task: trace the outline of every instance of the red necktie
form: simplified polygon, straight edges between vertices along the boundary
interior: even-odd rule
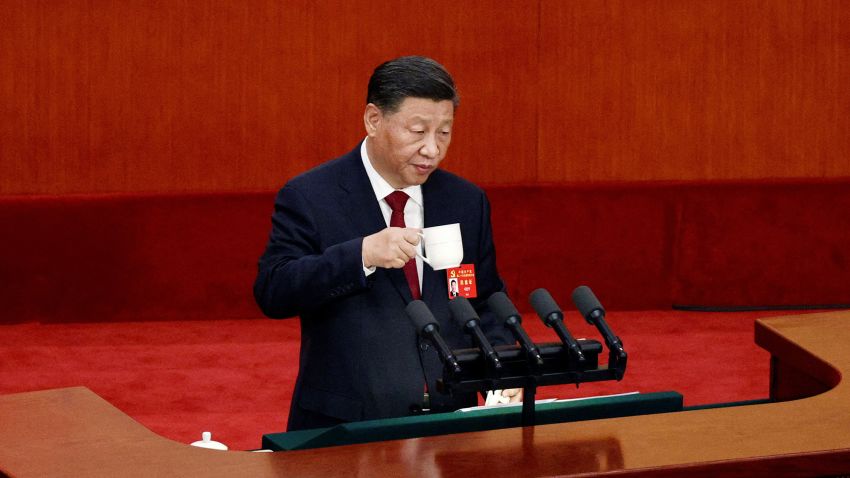
[[[392,209],[390,224],[391,227],[406,227],[404,217],[404,209],[409,196],[405,193],[401,191],[395,191],[384,198]],[[407,280],[413,299],[417,300],[421,298],[417,267],[415,259],[411,259],[404,265],[403,270]]]

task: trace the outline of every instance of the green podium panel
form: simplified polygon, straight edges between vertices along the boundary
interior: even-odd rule
[[[283,433],[265,434],[262,439],[262,448],[277,451],[298,450],[361,443],[507,428],[521,426],[521,406],[503,406],[462,412],[441,413],[347,423],[332,427]],[[683,396],[673,391],[642,394],[629,394],[576,400],[541,403],[536,404],[536,424],[541,425],[566,422],[679,411],[683,410]]]

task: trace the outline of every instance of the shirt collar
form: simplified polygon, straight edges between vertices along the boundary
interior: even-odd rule
[[[391,186],[377,171],[373,166],[369,157],[366,146],[367,137],[361,144],[360,151],[363,164],[368,176],[375,195],[378,201],[382,200],[396,189]],[[421,185],[413,185],[400,190],[404,192],[420,207],[423,205],[423,201]]]

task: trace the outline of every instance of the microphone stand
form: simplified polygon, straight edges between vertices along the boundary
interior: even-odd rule
[[[570,351],[569,347],[561,342],[536,344],[544,363],[539,366],[534,366],[529,363],[529,357],[523,347],[514,345],[495,347],[501,359],[502,367],[498,375],[494,375],[484,353],[477,348],[456,349],[452,351],[460,365],[461,371],[456,373],[444,368],[443,377],[437,381],[438,389],[444,393],[483,392],[494,389],[523,388],[523,400],[521,422],[522,426],[531,426],[535,424],[535,404],[538,386],[616,380],[622,377],[625,370],[625,363],[615,364],[600,367],[598,358],[603,350],[602,344],[598,341],[590,339],[580,339],[578,343],[585,358],[584,362],[579,362]]]
[[[523,427],[532,426],[536,425],[536,415],[535,417],[536,406],[535,402],[536,398],[536,392],[537,384],[530,384],[523,387],[523,395],[521,423]]]
[[[598,358],[603,349],[601,343],[595,340],[585,339],[537,344],[525,343],[521,345],[491,346],[479,328],[477,313],[465,299],[457,298],[449,303],[452,314],[460,325],[472,334],[478,347],[444,351],[439,355],[444,367],[442,379],[437,380],[438,390],[445,393],[483,392],[489,390],[523,388],[523,400],[521,420],[522,426],[532,426],[536,423],[535,412],[536,390],[538,386],[590,382],[622,379],[626,366],[626,352],[618,340],[607,365],[600,368]],[[432,322],[431,314],[419,313],[414,306],[412,317],[419,326],[419,321],[426,325]],[[613,332],[604,338],[610,343]],[[540,354],[530,353],[535,350]]]

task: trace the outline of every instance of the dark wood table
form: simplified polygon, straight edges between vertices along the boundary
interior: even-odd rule
[[[834,312],[757,320],[755,328],[755,341],[772,354],[771,394],[781,402],[519,428],[280,453],[222,452],[191,447],[156,435],[90,391],[81,387],[14,394],[0,397],[0,470],[12,477],[86,476],[99,477],[165,476],[198,477],[234,476],[239,477],[295,476],[302,477],[353,476],[478,476],[495,473],[510,476],[754,476],[817,476],[850,472],[850,383],[841,381],[841,373],[850,372],[850,312]],[[717,374],[723,373],[723,353],[718,344]]]

